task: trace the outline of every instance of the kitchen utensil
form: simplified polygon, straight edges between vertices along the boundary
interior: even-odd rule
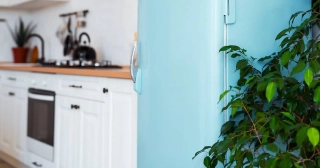
[[[64,52],[63,50],[64,56],[69,55],[73,48],[73,40],[71,28],[71,18],[69,17],[67,26],[68,30],[68,34],[66,38],[65,37],[64,46]]]
[[[63,44],[64,44],[65,37],[67,36],[68,30],[67,25],[67,21],[66,23],[65,19],[63,25],[60,25],[57,30],[56,33],[57,38],[58,38],[62,45]]]
[[[86,41],[84,41],[84,45],[81,45],[82,36],[85,35],[87,38],[90,45],[91,39],[90,41],[90,37],[87,33],[83,32],[84,33],[81,33],[79,37],[79,41],[80,45],[76,48],[73,54],[73,59],[76,60],[95,60],[96,58],[96,53],[94,49],[88,45],[86,45]]]
[[[38,58],[39,54],[39,51],[37,46],[36,46],[32,49],[30,62],[33,63],[37,63]]]

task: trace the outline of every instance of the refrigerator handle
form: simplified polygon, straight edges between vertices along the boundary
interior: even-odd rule
[[[130,71],[131,77],[134,83],[136,82],[136,79],[134,75],[135,61],[134,57],[136,54],[137,46],[137,42],[135,42],[134,45],[131,56],[130,65]]]

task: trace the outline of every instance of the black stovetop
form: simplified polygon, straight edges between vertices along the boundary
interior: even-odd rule
[[[49,61],[42,62],[41,65],[47,67],[52,67],[69,68],[119,68],[117,69],[123,68],[120,66],[111,64],[111,61],[99,61],[101,62],[90,60],[47,60]]]

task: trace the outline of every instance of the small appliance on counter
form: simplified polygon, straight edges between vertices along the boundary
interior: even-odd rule
[[[82,36],[85,35],[87,38],[90,45],[91,42],[90,37],[87,33],[83,32],[84,33],[81,33],[79,37],[79,41],[80,45],[74,50],[73,55],[73,60],[96,60],[96,53],[94,49],[88,45],[86,45],[86,41],[84,41],[84,45],[81,45],[82,40]]]

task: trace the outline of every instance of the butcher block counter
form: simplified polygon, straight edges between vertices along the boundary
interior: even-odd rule
[[[131,77],[129,68],[125,66],[121,69],[97,68],[96,69],[92,68],[68,68],[52,67],[48,67],[42,66],[39,64],[26,64],[6,63],[0,63],[0,70],[5,70],[22,71],[29,72],[50,73],[56,74],[77,75],[85,76],[104,77],[113,78],[130,79]]]

